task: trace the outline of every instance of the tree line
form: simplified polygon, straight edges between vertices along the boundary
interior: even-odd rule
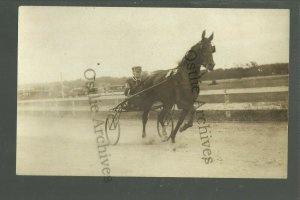
[[[221,68],[214,69],[214,70],[207,73],[201,77],[201,80],[210,80],[231,79],[238,79],[246,77],[264,76],[279,75],[283,75],[288,74],[289,70],[288,67],[288,63],[279,63],[259,65],[255,62],[250,62],[243,65],[239,65],[235,67],[227,69]],[[125,81],[130,77],[111,77],[108,76],[104,77],[98,77],[95,82],[99,85],[121,85],[125,83]],[[144,74],[146,75],[151,74],[145,70]]]
[[[221,79],[238,79],[246,77],[266,76],[277,75],[281,75],[288,74],[289,71],[288,67],[288,63],[279,63],[260,65],[254,62],[250,62],[243,65],[239,65],[232,68],[227,69],[221,68],[217,68],[201,77],[201,81],[207,81],[211,80],[214,82]],[[60,82],[56,82],[45,84],[35,84],[31,88],[34,92],[35,90],[44,91],[41,95],[44,96],[44,93],[51,94],[51,96],[57,97],[61,96],[63,90],[66,95],[75,89],[85,88],[86,81],[83,79],[79,79],[75,80],[69,81],[64,81],[62,85]],[[114,77],[106,76],[104,77],[97,77],[95,83],[97,88],[99,88],[99,91],[106,90],[110,91],[109,87],[115,86],[119,86],[124,85],[126,81],[129,77]],[[150,73],[146,71],[142,74],[146,76]]]
[[[246,77],[265,76],[277,75],[281,75],[288,74],[289,70],[288,67],[288,63],[278,63],[272,64],[258,65],[254,62],[249,62],[251,63],[248,63],[243,66],[238,66],[233,68],[225,69],[219,68],[221,69],[214,69],[214,70],[210,72],[205,74],[201,79],[202,80],[211,80],[230,79],[238,79]]]

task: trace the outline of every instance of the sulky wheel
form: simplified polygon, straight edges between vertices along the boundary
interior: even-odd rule
[[[165,116],[164,123],[164,129],[163,127],[159,121],[158,119],[157,122],[157,128],[158,134],[160,137],[162,141],[166,141],[172,132],[174,128],[174,124],[172,114],[172,112],[168,112]],[[165,128],[165,132],[164,130]]]
[[[118,143],[120,136],[120,128],[119,119],[116,115],[110,114],[109,113],[106,119],[105,126],[105,132],[108,142],[112,145],[116,145]]]

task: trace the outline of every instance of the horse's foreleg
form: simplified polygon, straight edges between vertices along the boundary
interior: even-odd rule
[[[146,136],[146,125],[148,120],[148,116],[150,109],[149,107],[149,109],[147,108],[148,109],[144,110],[142,118],[143,126],[142,138],[145,138]]]
[[[158,114],[158,120],[162,128],[162,134],[165,135],[166,135],[166,130],[164,122],[164,119],[163,121],[165,114],[165,110],[163,107],[162,111]]]
[[[172,143],[175,143],[175,138],[179,128],[183,122],[185,118],[189,111],[190,110],[183,110],[180,115],[177,123],[175,128],[172,132],[170,136],[170,137],[172,141]]]
[[[193,125],[193,121],[194,117],[195,109],[191,109],[191,111],[190,109],[187,115],[187,119],[188,119],[186,123],[178,130],[181,132],[182,132],[188,128],[192,127]]]
[[[158,120],[161,125],[162,129],[162,134],[165,136],[167,136],[165,121],[165,119],[166,115],[169,111],[170,110],[165,107],[164,106],[161,112],[160,112],[158,116]]]

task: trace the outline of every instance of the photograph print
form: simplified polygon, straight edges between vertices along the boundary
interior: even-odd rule
[[[16,175],[47,176],[98,176],[109,182],[115,177],[165,177],[287,179],[288,147],[289,42],[290,14],[289,9],[169,8],[117,7],[20,6],[19,10],[18,33],[18,70]]]

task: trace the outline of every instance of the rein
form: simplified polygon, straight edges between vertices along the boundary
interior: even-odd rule
[[[120,105],[122,105],[135,97],[139,96],[144,93],[145,93],[154,88],[160,85],[161,85],[166,82],[172,79],[175,76],[170,76],[172,77],[169,77],[162,81],[154,85],[139,92],[135,94],[130,96],[130,97],[125,98],[123,101],[113,108],[112,109],[112,110],[116,110]]]
[[[183,73],[183,67],[187,66],[183,64],[183,60],[178,64],[178,66],[177,67],[168,69],[169,72],[167,74],[166,79],[158,83],[135,94],[131,96],[124,99],[123,101],[113,108],[112,109],[112,110],[116,110],[122,105],[135,97],[140,96],[140,95],[145,93],[151,90],[152,89],[157,87],[169,81],[175,77],[176,77],[177,74],[182,73]],[[205,72],[199,76],[198,75],[197,80],[199,80],[203,75],[207,73],[207,70],[205,70]],[[173,70],[174,71],[177,70],[175,74],[172,74]],[[186,58],[182,58],[184,59]],[[170,71],[170,75],[169,73]],[[201,66],[200,67],[201,69]]]

